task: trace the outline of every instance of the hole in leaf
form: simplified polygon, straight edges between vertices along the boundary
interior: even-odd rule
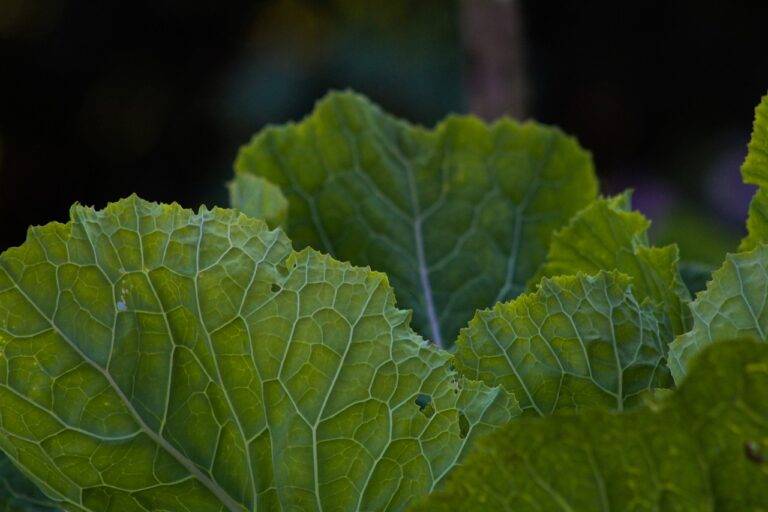
[[[460,436],[462,439],[466,437],[468,433],[470,427],[468,419],[464,413],[460,412],[459,414],[459,418]]]
[[[424,394],[418,394],[414,402],[418,406],[421,413],[427,418],[431,418],[435,411],[432,403],[432,399],[430,395]]]
[[[429,395],[423,394],[418,394],[415,400],[415,403],[419,408],[422,412],[425,411],[426,407],[431,403],[431,398]]]
[[[271,286],[271,291],[276,294],[277,293],[281,290],[281,286],[279,284],[275,283],[274,282]]]

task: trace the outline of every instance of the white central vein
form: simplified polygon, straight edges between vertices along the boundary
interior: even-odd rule
[[[424,294],[426,311],[428,320],[434,343],[441,348],[443,347],[442,335],[434,302],[432,289],[429,277],[429,272],[426,261],[422,229],[422,218],[419,215],[414,221],[414,242],[416,247],[420,285]],[[418,209],[418,204],[414,207]]]
[[[422,224],[424,217],[421,211],[417,188],[411,163],[401,153],[395,145],[390,144],[379,128],[375,120],[371,120],[370,124],[377,132],[383,147],[389,151],[398,162],[405,172],[413,218],[412,226],[413,230],[413,237],[416,253],[419,282],[424,299],[425,312],[431,333],[433,343],[440,348],[444,347],[439,319],[434,301],[432,288],[429,275],[429,269],[426,258]]]

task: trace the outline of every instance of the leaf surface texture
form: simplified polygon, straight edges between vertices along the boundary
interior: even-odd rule
[[[690,295],[680,275],[678,267],[679,258],[677,246],[655,247],[649,245],[647,232],[651,222],[640,213],[631,210],[631,198],[628,192],[611,198],[599,198],[573,217],[566,226],[554,234],[546,260],[531,284],[535,284],[543,277],[583,272],[589,274],[616,269],[632,278],[633,292],[640,302],[648,300],[659,306],[668,320],[671,332],[664,337],[670,342],[673,335],[681,334],[690,328],[690,314],[687,304],[690,300]]]
[[[766,342],[768,329],[768,246],[762,245],[748,252],[727,255],[724,264],[714,272],[706,290],[700,293],[691,305],[693,317],[693,328],[688,332],[678,337],[670,346],[670,368],[676,381],[680,381],[684,377],[689,363],[702,348],[716,341],[744,337]]]
[[[747,341],[730,341],[709,346],[693,363],[690,374],[677,390],[649,406],[619,414],[603,410],[538,418],[523,418],[480,440],[467,460],[449,479],[444,487],[411,509],[415,511],[540,511],[544,510],[587,511],[629,510],[636,511],[728,511],[763,510],[768,502],[768,464],[765,459],[768,448],[768,345]]]
[[[620,410],[635,405],[642,391],[671,385],[671,379],[665,363],[666,343],[661,337],[662,327],[659,322],[657,312],[650,304],[641,305],[633,294],[629,277],[614,271],[590,276],[583,274],[545,278],[536,291],[525,294],[510,302],[498,304],[491,309],[480,311],[460,335],[455,356],[455,364],[464,375],[485,381],[489,385],[500,385],[515,395],[524,411],[545,415],[564,409],[577,409],[599,407]]]
[[[262,177],[279,186],[289,201],[288,233],[298,246],[310,246],[357,265],[367,265],[388,275],[402,305],[414,311],[414,329],[440,346],[450,346],[475,310],[519,295],[544,259],[552,233],[596,196],[597,184],[590,155],[557,129],[530,122],[520,124],[505,118],[489,126],[472,116],[450,116],[430,130],[403,122],[387,114],[361,96],[351,93],[332,93],[318,103],[313,113],[298,124],[266,128],[240,151],[235,170]]]
[[[746,183],[757,185],[758,189],[750,204],[747,224],[748,234],[742,242],[740,250],[748,250],[754,248],[760,243],[768,241],[768,95],[765,95],[756,109],[752,135],[749,145],[747,157],[741,168],[743,178]]]
[[[75,205],[69,223],[32,228],[25,243],[0,255],[0,334],[4,337],[0,367],[0,445],[12,461],[45,486],[46,493],[69,510],[88,511],[397,510],[439,484],[460,459],[474,437],[504,423],[520,411],[504,391],[461,379],[450,366],[449,355],[428,345],[409,328],[409,313],[395,308],[393,292],[383,274],[345,264],[308,249],[296,253],[281,230],[270,231],[264,223],[230,210],[190,210],[142,201],[134,196],[99,211]]]

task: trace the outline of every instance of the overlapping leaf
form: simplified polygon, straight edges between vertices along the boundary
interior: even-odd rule
[[[0,453],[0,511],[5,512],[56,512],[60,510],[55,504],[44,496],[35,485],[20,473],[18,469],[14,467],[8,458]]]
[[[646,511],[728,511],[765,510],[768,498],[768,345],[741,341],[713,345],[696,359],[689,376],[678,389],[657,404],[621,414],[595,410],[576,415],[560,415],[544,418],[523,418],[479,441],[464,465],[452,474],[443,488],[412,509],[416,511],[488,511],[511,510],[518,512],[552,510],[574,511],[619,510]]]
[[[706,290],[700,293],[691,305],[693,316],[693,328],[675,340],[670,347],[670,357],[669,364],[676,381],[680,381],[685,374],[690,360],[705,346],[719,340],[731,339],[737,337],[748,337],[765,342],[768,331],[768,246],[762,245],[751,251],[737,254],[729,254],[721,268],[714,272]]]
[[[592,277],[581,274],[544,279],[537,291],[525,294],[510,302],[498,304],[491,309],[480,311],[458,337],[455,363],[462,373],[492,385],[501,385],[516,395],[522,408],[542,415],[565,409],[604,407],[620,410],[634,405],[643,391],[669,385],[671,381],[665,364],[666,344],[661,337],[661,328],[653,305],[639,303],[633,294],[629,276],[615,272],[602,272]]]
[[[473,438],[507,421],[520,410],[505,392],[457,377],[447,354],[429,346],[408,327],[409,313],[397,309],[385,275],[339,262],[308,249],[297,254],[281,231],[269,231],[264,223],[227,210],[191,212],[174,205],[148,203],[133,197],[97,211],[75,205],[71,222],[30,229],[27,242],[0,255],[0,332],[5,338],[0,359],[0,446],[16,464],[45,485],[47,494],[71,511],[107,511],[380,510],[397,510],[440,483],[464,453]]]
[[[288,208],[288,203],[280,188],[263,178],[254,175],[241,173],[237,175],[228,185],[231,208],[237,209],[248,216],[264,220],[270,227],[284,227],[287,220]]]
[[[739,337],[747,337],[767,342],[768,321],[768,246],[764,245],[768,240],[768,152],[768,96],[764,96],[756,110],[754,126],[747,157],[742,167],[743,180],[759,187],[750,205],[747,227],[748,235],[742,242],[740,248],[744,252],[727,255],[724,264],[713,273],[705,291],[699,294],[691,306],[693,317],[693,329],[676,339],[670,347],[670,365],[675,381],[681,380],[686,373],[688,364],[698,351],[714,341]]]
[[[598,199],[576,215],[565,227],[555,233],[545,262],[531,285],[535,285],[541,277],[583,272],[593,274],[601,270],[619,270],[633,279],[633,292],[639,301],[650,300],[659,306],[669,320],[672,331],[665,341],[671,341],[671,335],[681,334],[690,328],[690,313],[687,306],[690,296],[683,282],[678,269],[678,249],[673,245],[659,248],[649,246],[647,234],[650,223],[640,212],[631,211],[630,193],[625,193],[614,198]]]
[[[753,184],[759,187],[750,205],[747,224],[748,236],[741,242],[741,250],[749,250],[764,242],[768,241],[768,95],[765,95],[756,109],[752,135],[749,145],[748,155],[742,167],[742,175],[746,183]]]
[[[351,93],[332,93],[318,103],[312,115],[299,124],[265,129],[242,149],[236,164],[237,172],[258,175],[280,186],[290,203],[288,233],[298,246],[311,246],[345,260],[386,272],[395,288],[400,303],[413,310],[416,330],[440,346],[448,346],[477,309],[517,296],[544,259],[552,233],[595,197],[597,187],[590,156],[559,130],[532,123],[519,124],[506,118],[489,126],[470,116],[451,116],[430,130],[408,124],[387,115],[363,98]]]

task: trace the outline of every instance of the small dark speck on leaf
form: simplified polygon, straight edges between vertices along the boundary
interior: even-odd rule
[[[750,460],[758,464],[761,464],[765,462],[765,458],[761,451],[761,447],[757,442],[753,441],[747,441],[744,445],[745,456]]]
[[[281,290],[281,286],[275,283],[274,283],[271,285],[271,289],[272,293],[277,293]]]

